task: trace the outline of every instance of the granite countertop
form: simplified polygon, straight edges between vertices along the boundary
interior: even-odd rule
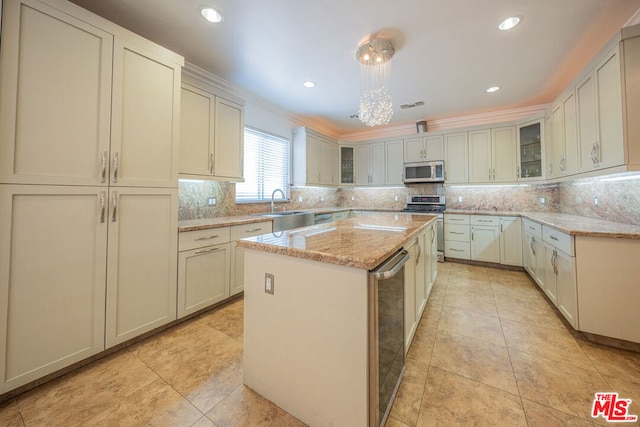
[[[569,214],[559,213],[522,212],[521,216],[570,235],[579,236],[614,238],[621,238],[640,239],[640,226]]]
[[[507,211],[485,210],[459,209],[451,209],[447,208],[444,212],[446,214],[459,214],[478,215],[501,216],[521,216],[521,213],[516,211]]]
[[[415,215],[404,213],[388,213],[382,212],[377,214],[353,218],[337,222],[321,224],[238,240],[238,246],[246,248],[269,252],[362,269],[371,270],[378,266],[420,232],[428,223],[437,219],[436,215]]]

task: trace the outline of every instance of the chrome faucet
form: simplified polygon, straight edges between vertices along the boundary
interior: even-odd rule
[[[276,192],[280,192],[282,195],[282,199],[285,200],[285,193],[280,189],[275,189],[272,194],[271,199],[271,213],[273,213],[275,212],[274,199]]]

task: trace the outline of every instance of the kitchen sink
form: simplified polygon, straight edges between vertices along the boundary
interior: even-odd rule
[[[312,212],[296,211],[280,211],[282,212],[277,212],[262,214],[260,216],[272,218],[273,220],[273,231],[275,232],[312,225],[314,224],[314,215]]]

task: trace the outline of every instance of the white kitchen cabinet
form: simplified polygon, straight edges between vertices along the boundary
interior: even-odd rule
[[[522,223],[521,219],[518,217],[500,217],[500,235],[499,239],[500,255],[500,264],[522,267],[523,263]]]
[[[544,143],[544,119],[537,120],[519,124],[516,129],[517,145],[517,176],[519,181],[542,179],[544,170],[542,157],[543,155],[542,147]]]
[[[404,145],[403,140],[398,140],[396,141],[389,141],[385,142],[385,172],[386,176],[385,180],[385,184],[390,185],[403,185],[403,175],[404,171],[403,162],[403,151]]]
[[[301,185],[334,186],[336,182],[334,176],[337,165],[333,166],[333,162],[337,159],[333,151],[333,146],[336,142],[322,135],[304,127],[293,129],[293,185]]]
[[[0,182],[9,183],[80,185],[108,185],[111,106],[113,35],[34,0],[20,1],[5,1],[3,10],[0,109]],[[59,102],[53,100],[65,100],[64,109]]]
[[[525,242],[524,255],[524,266],[536,283],[544,290],[544,281],[545,281],[543,268],[544,266],[544,248],[542,234],[542,226],[539,224],[527,219],[523,219],[523,230]]]
[[[426,247],[427,235],[424,231],[418,235],[405,249],[410,253],[410,260],[405,264],[405,353],[407,352],[413,339],[418,324],[426,306],[428,296],[427,291],[428,282],[426,275],[429,264],[427,259],[429,250]]]
[[[576,271],[574,240],[572,236],[565,234],[546,226],[543,226],[544,254],[544,291],[552,302],[557,306],[559,310],[567,320],[574,328],[578,329],[577,294]]]
[[[428,265],[427,268],[427,285],[426,298],[428,299],[435,283],[438,273],[438,253],[437,248],[438,244],[437,227],[437,222],[433,222],[426,232],[426,242],[427,250],[426,261]]]
[[[576,86],[576,95],[578,118],[579,151],[578,164],[578,168],[579,172],[587,172],[595,169],[594,148],[597,136],[596,119],[596,104],[594,80],[592,73],[588,73]]]
[[[213,176],[229,181],[241,181],[244,179],[243,174],[244,162],[244,116],[243,107],[240,105],[220,97],[215,97],[214,140],[214,157]]]
[[[233,181],[241,180],[243,176],[243,111],[242,106],[215,96],[190,85],[183,84],[181,94],[180,161],[179,173],[182,177],[202,179],[218,178]]]
[[[379,142],[377,143],[364,143],[357,145],[355,154],[356,160],[356,185],[385,185],[385,142]]]
[[[623,134],[622,97],[620,49],[619,43],[608,52],[596,66],[594,70],[597,106],[597,121],[598,137],[594,152],[598,169],[622,165],[625,161],[624,156]]]
[[[332,159],[331,163],[332,171],[332,176],[331,185],[338,187],[340,184],[340,148],[338,144],[331,144],[331,155]]]
[[[470,220],[469,215],[457,214],[444,214],[444,229],[445,257],[450,258],[464,259],[468,260],[471,259],[470,236],[470,227],[469,229]]]
[[[229,269],[231,273],[229,295],[233,296],[244,290],[244,248],[236,246],[236,241],[245,238],[270,233],[272,232],[272,221],[265,221],[263,222],[239,225],[232,226],[230,239],[231,241],[231,250],[230,267]]]
[[[444,156],[445,178],[445,183],[467,183],[469,180],[468,176],[469,164],[468,144],[466,131],[461,133],[452,133],[444,135]]]
[[[404,162],[416,162],[440,160],[444,160],[444,137],[441,133],[440,135],[429,135],[421,137],[408,138],[404,140]]]
[[[66,186],[0,185],[0,379],[0,393],[21,386],[104,350],[105,294],[105,274],[107,258],[107,189],[98,187]]]
[[[468,142],[469,162],[469,182],[474,183],[484,183],[493,181],[491,151],[491,132],[488,128],[484,130],[474,131],[468,132],[469,144]]]
[[[351,185],[355,184],[355,168],[356,164],[355,159],[355,147],[348,145],[339,145],[340,155],[340,185]]]
[[[499,218],[495,216],[470,215],[470,238],[471,260],[500,263],[500,243]]]
[[[562,125],[563,129],[564,151],[564,161],[559,164],[562,175],[572,175],[578,172],[578,140],[577,117],[577,105],[575,91],[571,90],[561,101],[563,108],[563,118]]]
[[[176,319],[177,267],[177,225],[178,193],[176,189],[132,188],[110,188],[109,196],[108,227],[108,248],[106,310],[106,348],[111,347]]]
[[[113,81],[111,131],[111,159],[110,186],[177,187],[178,171],[181,67],[154,53],[146,51],[132,43],[116,38],[114,42]]]

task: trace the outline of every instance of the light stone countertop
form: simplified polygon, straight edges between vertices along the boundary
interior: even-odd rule
[[[640,226],[581,216],[563,213],[529,212],[500,211],[480,210],[447,209],[444,214],[494,215],[495,216],[520,216],[570,235],[581,236],[607,238],[619,238],[640,239]]]
[[[371,270],[378,266],[418,234],[429,223],[436,220],[436,215],[414,215],[406,213],[397,213],[381,212],[379,213],[328,223],[247,238],[238,241],[238,246],[247,248],[317,261],[347,266],[362,269]]]

